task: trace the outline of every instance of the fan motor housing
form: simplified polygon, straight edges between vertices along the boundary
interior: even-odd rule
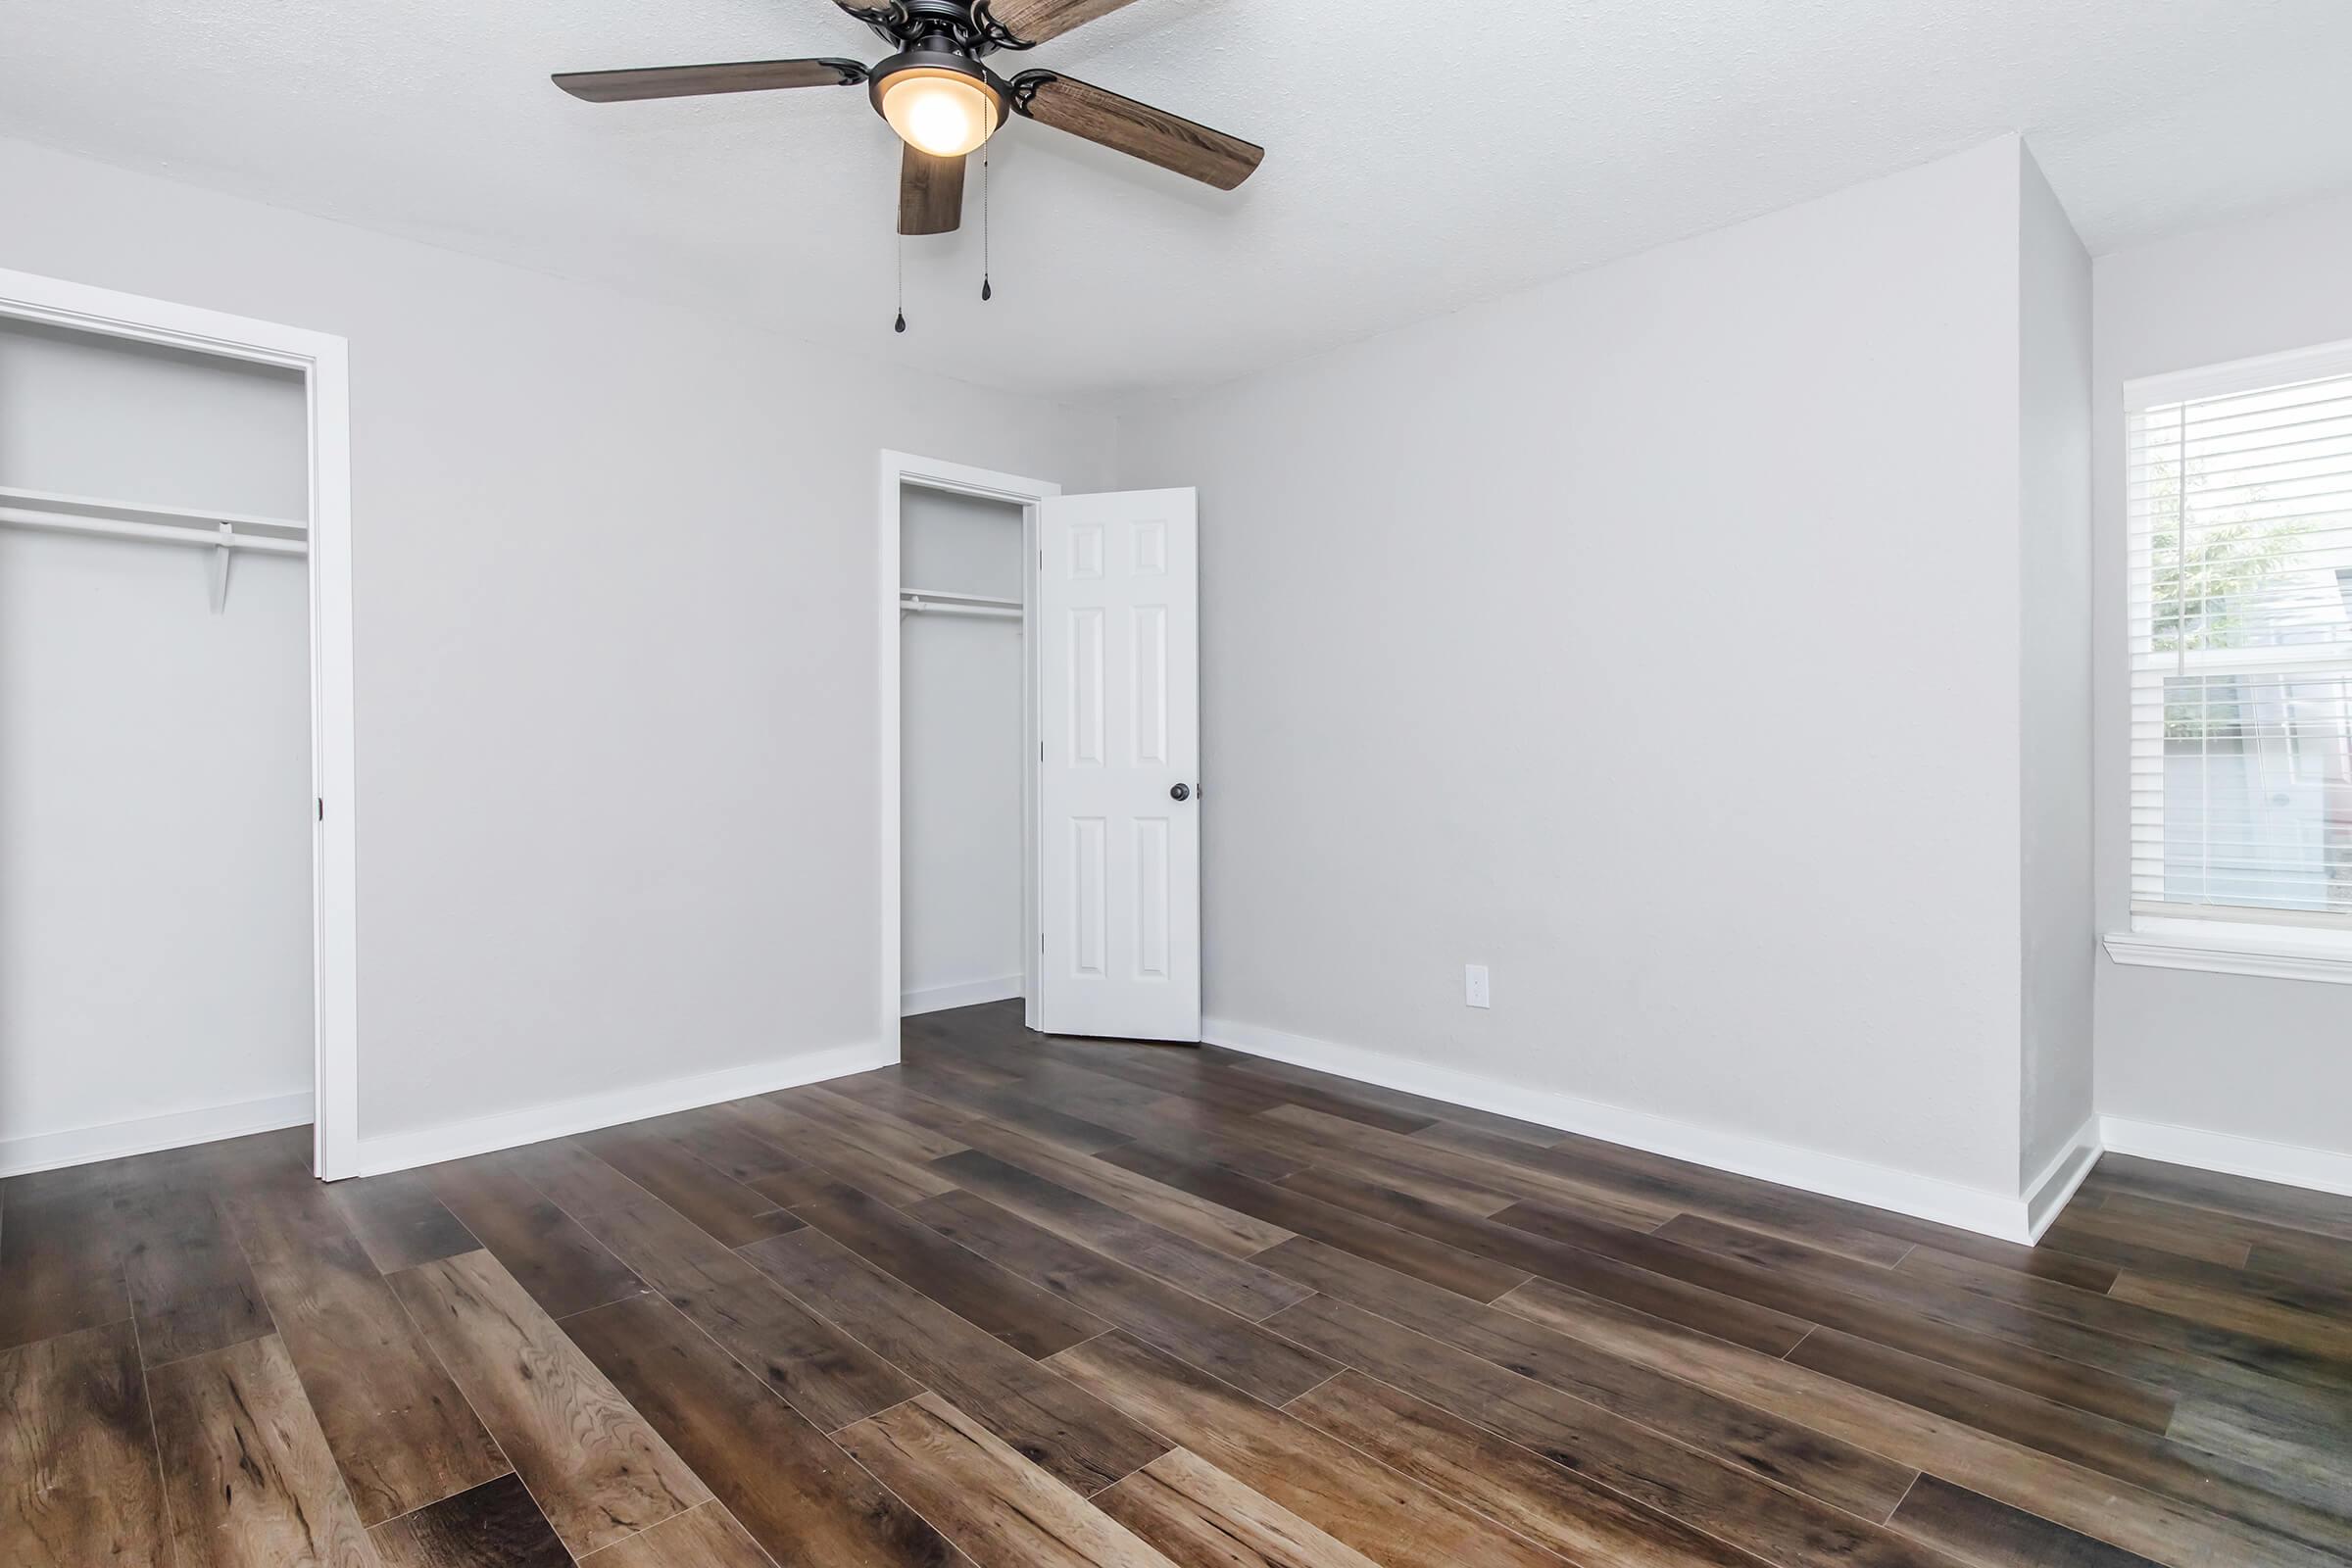
[[[1027,49],[1030,44],[1011,35],[990,16],[985,0],[896,0],[891,4],[870,10],[853,10],[853,14],[867,22],[880,34],[905,46],[916,46],[928,40],[949,39],[974,58],[1003,49]]]
[[[895,77],[908,71],[943,72],[966,77],[992,96],[995,102],[997,119],[1001,124],[1011,103],[1011,89],[1005,81],[981,66],[968,50],[937,36],[920,39],[913,46],[872,66],[868,77],[869,99],[878,115],[883,113],[883,92]],[[950,0],[915,0],[915,3],[940,4],[961,12],[963,8]]]
[[[970,0],[899,0],[898,11],[911,22],[918,24],[927,21],[945,21],[970,28],[976,28],[973,17],[974,6]]]

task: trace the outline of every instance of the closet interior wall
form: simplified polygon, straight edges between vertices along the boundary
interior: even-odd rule
[[[309,1119],[314,1046],[308,579],[302,557],[237,553],[220,612],[212,606],[213,550],[0,525],[0,1171],[24,1167],[61,1144],[97,1149],[153,1118],[192,1116],[247,1125]],[[16,321],[0,320],[0,488],[301,519],[308,512],[307,393],[297,372]]]
[[[902,841],[902,1011],[911,1013],[1021,996],[1023,987],[1023,804],[1025,662],[1020,606],[1024,593],[1024,515],[1017,506],[906,485],[901,494],[901,596],[961,595],[962,607],[901,612]]]

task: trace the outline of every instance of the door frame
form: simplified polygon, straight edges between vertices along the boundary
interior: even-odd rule
[[[897,1056],[903,1013],[902,677],[900,598],[902,500],[906,486],[1018,505],[1023,516],[1023,817],[1022,821],[1024,1021],[1034,1028],[1038,979],[1038,769],[1033,756],[1038,748],[1037,515],[1039,502],[1062,494],[1061,484],[886,449],[880,452],[878,513],[880,777],[879,890],[880,895],[878,1038]]]
[[[20,271],[0,270],[0,317],[298,370],[307,391],[310,509],[308,537],[312,767],[318,809],[313,821],[314,1170],[321,1180],[357,1175],[359,1033],[356,923],[356,723],[354,691],[348,342],[340,336]]]

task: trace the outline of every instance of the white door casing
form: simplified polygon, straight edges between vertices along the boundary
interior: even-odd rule
[[[0,317],[295,369],[304,375],[308,399],[310,478],[309,542],[312,766],[316,810],[313,825],[314,1004],[316,1028],[312,1118],[315,1175],[331,1181],[360,1174],[359,1017],[356,914],[356,751],[348,342],[343,337],[0,268]]]
[[[1184,489],[1047,497],[1038,510],[1041,764],[1039,1028],[1049,1033],[1193,1042],[1200,1040],[1200,941],[1199,663],[1196,491]]]

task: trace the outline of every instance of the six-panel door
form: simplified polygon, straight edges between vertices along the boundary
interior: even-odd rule
[[[1198,598],[1195,491],[1178,489],[1050,498],[1040,505],[1041,929],[1039,1022],[1050,1033],[1190,1041],[1200,1038]]]

